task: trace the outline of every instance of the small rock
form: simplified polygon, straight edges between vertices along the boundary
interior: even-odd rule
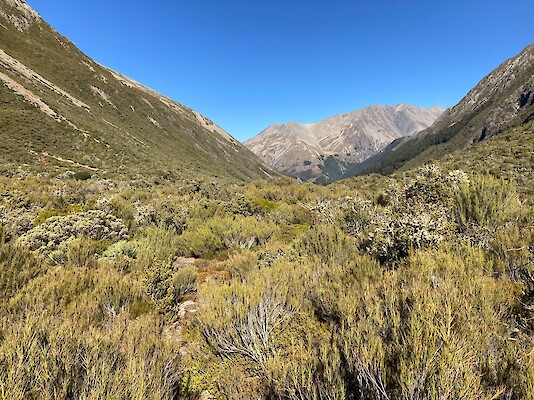
[[[200,395],[199,400],[209,400],[214,399],[208,391],[203,391]]]
[[[189,352],[187,347],[185,346],[181,346],[179,350],[179,353],[181,357],[185,357]]]
[[[178,311],[178,315],[180,319],[182,319],[189,315],[194,314],[197,310],[197,305],[194,301],[188,300],[180,304]]]
[[[173,266],[175,267],[190,266],[194,266],[196,261],[196,259],[194,258],[182,257],[178,257],[175,261]]]

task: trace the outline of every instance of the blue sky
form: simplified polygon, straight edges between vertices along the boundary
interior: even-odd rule
[[[534,0],[503,1],[481,0],[418,1],[278,0],[263,1],[247,0],[105,0],[28,0],[29,4],[62,34],[68,37],[90,57],[204,114],[241,141],[252,137],[272,123],[294,121],[305,123],[316,122],[334,114],[350,111],[370,105],[407,103],[422,107],[454,105],[481,79],[504,60],[516,54],[534,40],[533,22]]]

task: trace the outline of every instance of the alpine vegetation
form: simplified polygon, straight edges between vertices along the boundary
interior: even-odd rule
[[[23,0],[0,0],[0,400],[149,399],[382,400],[405,399],[534,399],[534,121],[532,117],[532,46],[493,73],[466,100],[443,114],[429,129],[389,145],[373,167],[389,176],[372,173],[321,185],[279,175],[206,117],[92,61],[46,23]]]

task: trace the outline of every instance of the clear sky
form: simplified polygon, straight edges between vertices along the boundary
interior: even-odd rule
[[[403,103],[426,107],[437,105],[448,107],[454,105],[483,77],[507,58],[513,56],[534,40],[534,0],[412,0],[330,0],[326,1],[300,0],[28,0],[29,4],[62,34],[68,37],[90,57],[204,114],[240,140],[246,140],[273,123],[293,121],[308,123],[319,121],[329,116],[375,104],[393,105]]]

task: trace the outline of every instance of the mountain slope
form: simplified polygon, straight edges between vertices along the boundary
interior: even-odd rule
[[[363,173],[378,172],[387,174],[401,168],[405,169],[419,165],[429,160],[441,157],[454,151],[471,147],[475,143],[499,134],[511,127],[520,126],[534,119],[534,44],[527,47],[517,56],[507,60],[488,75],[454,107],[448,110],[429,128],[415,135],[397,140],[387,147],[384,152],[366,161],[364,168],[360,168]]]
[[[47,164],[81,167],[112,173],[173,174],[180,176],[216,176],[242,180],[267,177],[270,170],[260,160],[222,129],[200,114],[157,93],[130,79],[95,62],[78,50],[75,45],[52,28],[22,0],[0,0],[0,161],[10,163]]]
[[[315,124],[299,124],[294,122],[272,125],[255,137],[247,141],[245,145],[270,165],[281,172],[305,179],[312,179],[319,182],[335,181],[351,164],[358,164],[379,152],[395,139],[417,132],[430,126],[443,111],[440,107],[425,109],[402,104],[397,106],[385,106],[377,105],[352,112],[333,116]]]

